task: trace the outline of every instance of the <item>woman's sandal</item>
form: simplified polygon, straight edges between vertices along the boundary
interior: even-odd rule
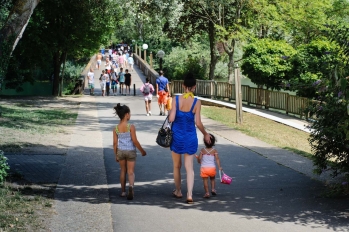
[[[215,189],[212,189],[211,192],[213,196],[216,196],[217,194]]]
[[[193,199],[188,199],[186,200],[187,204],[194,204],[194,203]]]
[[[126,197],[126,192],[123,192],[118,196],[122,197]]]
[[[176,192],[176,189],[174,189],[172,193],[173,197],[178,198],[182,198],[183,196],[182,195],[178,195],[174,192]]]
[[[203,196],[203,198],[210,198],[210,194],[208,192],[204,194],[206,195]]]

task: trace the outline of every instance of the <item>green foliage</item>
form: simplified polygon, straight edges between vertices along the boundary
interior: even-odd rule
[[[305,44],[301,45],[297,48],[297,53],[292,59],[293,68],[292,72],[293,76],[292,80],[290,82],[290,89],[297,92],[297,95],[305,97],[313,98],[317,96],[316,90],[312,84],[318,80],[323,80],[329,77],[340,61],[339,52],[339,46],[335,42],[331,42],[325,38],[321,38],[310,42],[309,44]]]
[[[315,115],[317,120],[313,121],[312,130],[309,141],[313,150],[315,159],[314,164],[316,167],[315,172],[319,174],[327,170],[331,170],[333,175],[335,176],[339,173],[349,174],[349,83],[347,79],[342,78],[337,85],[328,85],[318,81],[316,84],[318,90],[321,94],[321,101],[313,104],[308,108],[311,115]]]
[[[75,62],[71,61],[67,61],[65,64],[64,73],[63,72],[64,84],[63,95],[68,95],[72,93],[75,87],[75,85],[80,77],[81,72],[83,71],[84,67],[83,65],[80,65]]]
[[[13,3],[12,4],[12,0],[1,0],[0,5],[1,3],[0,14],[0,28],[2,28],[6,21]]]
[[[284,41],[275,41],[268,39],[255,40],[257,41],[252,42],[245,47],[245,52],[243,56],[243,63],[242,67],[243,73],[249,77],[254,84],[260,85],[264,85],[268,88],[275,89],[281,89],[282,82],[291,78],[290,72],[292,69],[292,64],[289,58],[295,55],[296,51],[288,44]]]
[[[208,66],[209,62],[209,51],[206,46],[201,44],[197,42],[193,42],[189,45],[184,47],[177,47],[173,48],[171,53],[165,57],[164,62],[163,68],[167,76],[171,80],[179,80],[183,79],[185,73],[190,72],[194,73],[198,79],[207,79]]]
[[[9,170],[9,165],[8,167],[7,159],[4,155],[3,151],[1,149],[0,152],[0,183],[1,185],[4,181],[7,175],[7,171]]]

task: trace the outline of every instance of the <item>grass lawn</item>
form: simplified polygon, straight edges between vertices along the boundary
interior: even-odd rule
[[[256,115],[245,112],[243,112],[243,124],[241,125],[235,123],[236,113],[234,109],[225,108],[209,106],[202,106],[202,114],[207,117],[214,120],[226,125],[231,128],[238,130],[248,135],[259,139],[269,144],[285,149],[289,150],[306,157],[312,158],[311,149],[308,140],[310,134],[299,130],[279,123]]]

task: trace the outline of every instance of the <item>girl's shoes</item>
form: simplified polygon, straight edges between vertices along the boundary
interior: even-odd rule
[[[187,204],[194,204],[194,203],[193,199],[188,199],[186,200]]]
[[[122,192],[119,196],[121,197],[125,197],[126,196],[126,192]]]
[[[217,194],[215,189],[212,189],[211,192],[213,196],[216,196]]]
[[[210,198],[210,195],[207,191],[203,197],[204,198]]]
[[[133,186],[129,186],[127,197],[127,200],[133,200],[134,194]]]

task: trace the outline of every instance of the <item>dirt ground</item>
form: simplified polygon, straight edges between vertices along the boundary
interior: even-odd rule
[[[72,122],[65,125],[54,126],[54,130],[44,133],[33,133],[29,130],[21,130],[10,128],[0,127],[0,132],[1,136],[0,145],[5,152],[18,152],[26,154],[30,153],[35,154],[65,154],[69,146],[71,133],[74,128],[74,123]],[[73,114],[78,112],[80,101],[80,97],[65,97],[61,98],[45,97],[28,97],[24,98],[9,98],[0,100],[0,105],[14,105],[21,106],[32,109],[55,109],[66,110]],[[0,121],[8,120],[8,119],[0,117]]]

